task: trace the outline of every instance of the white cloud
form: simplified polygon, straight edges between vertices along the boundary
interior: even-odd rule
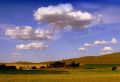
[[[100,53],[101,54],[106,54],[113,53],[113,48],[109,46],[109,45],[113,44],[114,45],[118,43],[117,39],[116,38],[112,38],[112,40],[110,41],[103,40],[99,40],[93,41],[95,42],[91,44],[89,43],[85,43],[83,47],[79,48],[80,51],[85,51],[92,47],[94,47],[98,45],[107,45],[107,46],[102,49]]]
[[[36,10],[34,14],[35,19],[41,23],[42,22],[46,22],[50,25],[52,25],[56,28],[64,29],[64,27],[75,27],[84,28],[90,24],[91,24],[91,23],[94,19],[94,18],[91,14],[87,12],[83,12],[75,10],[71,4],[60,4],[56,6],[41,7]]]
[[[112,51],[113,50],[112,47],[111,47],[107,46],[109,47],[105,47],[101,50],[104,51]]]
[[[94,45],[87,43],[85,43],[84,46],[85,47],[77,48],[81,51],[85,51],[89,49],[86,49],[93,46]]]
[[[112,38],[112,40],[111,41],[99,40],[95,41],[94,44],[96,45],[100,45],[113,44],[117,44],[118,42],[116,38]]]
[[[108,42],[104,40],[98,40],[93,43],[96,45],[103,45],[108,44]]]
[[[79,48],[80,51],[86,51],[88,49],[84,48]]]
[[[16,45],[16,49],[21,50],[36,50],[34,49],[38,50],[42,50],[47,48],[48,46],[46,44],[42,43],[30,43],[28,44],[22,44]]]
[[[48,29],[34,29],[30,26],[26,26],[20,27],[19,26],[12,28],[8,28],[5,33],[5,35],[11,38],[25,40],[50,40],[54,39],[54,32],[52,30]]]
[[[87,43],[85,43],[84,46],[87,47],[92,47],[94,45]]]
[[[113,53],[113,48],[109,46],[104,47],[101,51],[100,54],[105,55],[103,54],[108,54]]]
[[[112,44],[117,44],[118,42],[116,38],[111,38],[113,39],[109,42]]]

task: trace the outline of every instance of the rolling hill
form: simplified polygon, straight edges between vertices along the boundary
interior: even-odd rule
[[[66,63],[70,63],[72,61],[78,62],[82,64],[120,64],[120,52],[115,53],[109,54],[98,56],[89,56],[77,58],[70,59],[64,60]]]

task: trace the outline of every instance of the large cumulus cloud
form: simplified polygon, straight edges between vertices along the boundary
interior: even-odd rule
[[[74,27],[75,29],[75,27],[79,28],[77,27],[82,28],[87,27],[94,19],[94,18],[90,13],[86,12],[79,11],[75,10],[71,4],[60,4],[56,6],[41,7],[36,10],[34,14],[35,19],[41,23],[42,22],[46,22],[51,25],[52,25],[56,28],[61,28],[63,29],[65,27]]]

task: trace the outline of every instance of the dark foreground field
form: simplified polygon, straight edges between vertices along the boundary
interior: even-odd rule
[[[0,74],[63,74],[67,72],[68,71],[60,70],[0,70]]]
[[[48,73],[49,74],[45,73],[47,74],[0,74],[0,82],[120,82],[120,71],[115,71],[99,70],[86,70],[72,69],[67,70],[71,73],[64,73],[64,74],[62,73],[58,74],[60,73],[54,74],[54,71],[52,74]]]

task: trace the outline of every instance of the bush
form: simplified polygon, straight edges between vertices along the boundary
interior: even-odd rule
[[[80,63],[75,63],[73,60],[70,65],[70,67],[79,67]]]
[[[56,68],[63,67],[65,66],[65,62],[59,61],[57,61],[52,63],[51,62],[50,67]]]
[[[118,70],[117,69],[117,67],[112,67],[112,71]]]
[[[46,67],[45,66],[41,66],[40,69],[45,69]]]
[[[34,67],[31,67],[31,69],[37,69],[36,66],[32,66]]]

